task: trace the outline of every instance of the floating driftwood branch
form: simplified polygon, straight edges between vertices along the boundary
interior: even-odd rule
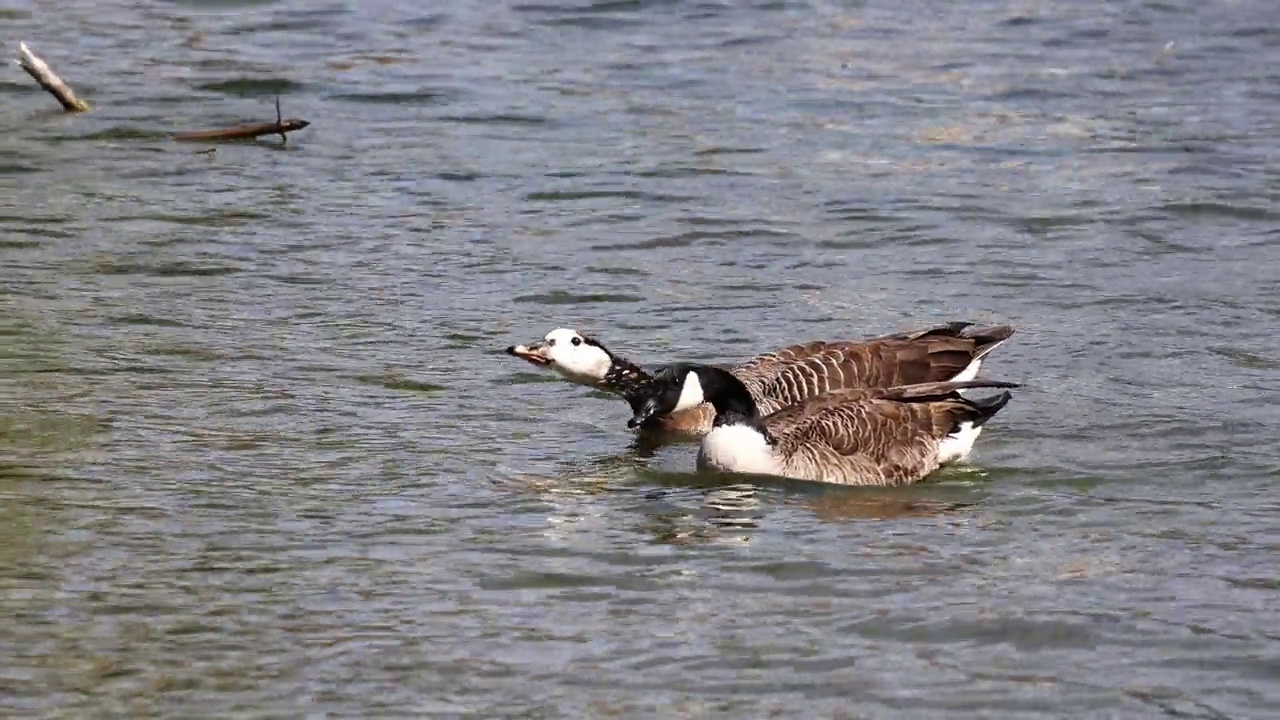
[[[178,141],[198,141],[203,142],[221,140],[240,140],[251,139],[267,135],[278,134],[285,138],[285,133],[300,130],[309,126],[310,122],[294,119],[288,119],[281,122],[242,125],[220,130],[210,130],[170,134],[171,139]]]
[[[64,108],[69,112],[82,112],[90,109],[89,105],[78,98],[69,86],[56,74],[49,67],[42,59],[37,56],[26,46],[25,42],[20,42],[18,64],[47,91],[54,95]]]
[[[280,101],[278,96],[276,100],[277,121],[273,123],[260,123],[236,126],[230,128],[170,134],[170,138],[176,141],[202,142],[248,140],[267,135],[280,135],[283,144],[287,144],[287,133],[304,129],[310,125],[309,121],[297,119],[284,119],[281,114]],[[68,112],[82,112],[91,109],[87,103],[79,99],[68,85],[40,58],[33,53],[24,42],[20,42],[18,65],[36,80],[45,90],[54,95]]]
[[[283,144],[287,144],[287,133],[303,129],[309,126],[309,121],[294,119],[282,119],[279,98],[276,97],[277,122],[271,123],[262,123],[243,125],[220,130],[210,130],[170,134],[171,139],[178,141],[194,141],[203,142],[223,140],[231,141],[252,139],[263,136],[277,134],[281,136]]]

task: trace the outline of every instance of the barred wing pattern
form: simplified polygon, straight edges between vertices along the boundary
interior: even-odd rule
[[[939,468],[937,448],[950,429],[945,416],[959,408],[958,401],[944,401],[937,403],[906,403],[877,399],[860,403],[835,406],[814,415],[795,427],[777,446],[785,476],[807,478],[824,482],[853,485],[899,485],[911,483]]]
[[[872,388],[837,391],[782,410],[763,419],[766,431],[774,438],[785,476],[849,485],[900,485],[914,482],[938,469],[938,449],[943,440],[962,422],[983,416],[984,409],[956,392],[968,388],[1014,388],[1019,384],[997,381],[975,380],[955,382],[931,383],[891,388]]]
[[[1020,387],[1018,383],[997,380],[975,379],[976,380],[922,383],[903,386],[838,389],[807,400],[789,405],[762,417],[762,423],[770,435],[775,438],[782,437],[807,420],[834,407],[876,399],[900,402],[925,402],[947,400],[965,400],[957,391],[966,389],[987,388],[999,388],[1004,389]]]
[[[973,362],[980,359],[1014,333],[1009,326],[977,328],[967,323],[953,323],[921,331],[887,336],[863,342],[813,342],[789,347],[757,358],[731,372],[746,384],[762,415],[839,388],[886,387],[951,380],[962,372]]]

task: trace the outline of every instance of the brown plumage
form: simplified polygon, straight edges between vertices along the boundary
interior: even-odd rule
[[[710,402],[716,411],[713,430],[703,438],[698,457],[699,468],[738,473],[761,474],[847,485],[900,485],[920,481],[943,465],[967,457],[984,424],[1011,399],[1008,392],[980,400],[965,399],[957,390],[969,388],[1013,388],[1017,384],[987,380],[929,383],[889,388],[841,389],[802,401],[762,417],[745,384],[727,371],[707,366],[680,364],[665,369],[656,376],[647,397],[630,424],[640,424],[647,416],[680,410],[693,403]]]
[[[957,392],[964,389],[983,388],[1014,388],[1017,384],[996,380],[967,380],[920,383],[903,386],[837,389],[793,404],[770,413],[759,415],[771,433],[784,433],[829,410],[853,403],[880,401],[900,403],[927,402],[964,398]]]
[[[978,380],[965,383],[941,383],[894,389],[878,397],[857,398],[857,392],[846,395],[840,392],[806,401],[794,415],[786,411],[763,418],[765,426],[774,438],[782,476],[839,484],[887,486],[909,484],[925,478],[946,463],[966,457],[973,440],[955,439],[963,447],[951,455],[943,447],[949,436],[963,432],[963,423],[977,423],[976,431],[1012,397],[1006,392],[982,401],[969,400],[955,391],[963,387],[1017,387],[1013,384]]]
[[[983,358],[1012,335],[1015,329],[1006,325],[979,327],[963,321],[914,332],[888,335],[864,341],[813,342],[795,345],[757,357],[728,371],[744,383],[763,415],[802,401],[834,390],[853,388],[878,388],[974,378],[977,374]],[[709,402],[665,417],[659,421],[661,428],[701,435],[710,431],[715,413]]]

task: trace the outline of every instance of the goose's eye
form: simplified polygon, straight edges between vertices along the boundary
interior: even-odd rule
[[[548,346],[553,347],[555,346],[556,340],[553,338],[547,341]]]
[[[571,340],[571,345],[577,346],[581,345],[582,341],[583,340],[579,337],[574,336]]]

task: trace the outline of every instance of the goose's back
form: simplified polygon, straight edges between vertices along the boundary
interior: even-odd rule
[[[965,323],[954,323],[916,332],[890,335],[865,341],[810,342],[791,346],[755,358],[730,371],[745,384],[764,414],[834,390],[850,388],[885,387],[947,381],[959,376],[976,360],[1013,333],[1007,326],[975,330]]]

